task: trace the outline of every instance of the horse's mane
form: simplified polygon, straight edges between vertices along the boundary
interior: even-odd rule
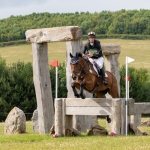
[[[76,53],[76,56],[81,57],[82,57],[82,53],[78,52],[80,53]]]

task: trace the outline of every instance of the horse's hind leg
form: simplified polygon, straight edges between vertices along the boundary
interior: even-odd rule
[[[110,88],[109,93],[112,97],[113,98],[119,98],[118,90],[117,85],[117,84],[113,85],[112,84],[111,90]]]

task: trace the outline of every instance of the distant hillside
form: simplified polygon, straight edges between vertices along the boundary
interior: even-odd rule
[[[73,13],[66,13],[58,14],[60,13],[51,14],[46,12],[44,13],[33,13],[29,15],[23,16],[12,16],[6,19],[4,19],[0,20],[0,42],[4,42],[20,40],[25,39],[25,31],[29,29],[43,28],[47,28],[59,26],[63,26],[76,25],[81,27],[83,32],[83,34],[87,34],[87,32],[92,30],[96,32],[98,34],[108,34],[106,35],[115,34],[120,34],[145,35],[149,35],[150,33],[150,10],[127,10],[129,11],[123,10],[122,10],[114,12],[104,11],[97,13],[98,12],[93,13],[85,12],[77,13],[79,12]]]

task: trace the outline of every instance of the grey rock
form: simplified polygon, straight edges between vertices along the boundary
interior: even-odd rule
[[[99,125],[94,125],[94,127],[93,125],[89,131],[88,131],[87,135],[96,135],[94,136],[99,135],[103,135],[101,136],[106,135],[108,135],[108,131],[103,127]]]
[[[24,112],[20,109],[16,107],[14,107],[10,112],[7,117],[5,121],[4,132],[6,134],[13,134],[26,133],[26,118]]]
[[[33,130],[36,132],[40,131],[39,130],[38,116],[38,110],[36,109],[33,113],[33,115],[31,119],[33,122]]]

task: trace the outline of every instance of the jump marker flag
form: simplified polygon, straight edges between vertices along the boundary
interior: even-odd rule
[[[128,76],[128,63],[130,63],[134,61],[134,59],[126,56],[126,77],[124,78],[126,81],[126,104],[125,102],[126,108],[126,135],[127,137],[128,127],[128,121],[127,119],[128,115],[127,117],[128,111],[128,105],[129,91],[129,86],[130,76]]]
[[[56,82],[55,85],[56,83],[55,87],[56,91],[55,89],[55,98],[58,98],[58,60],[54,60],[56,61],[50,62],[50,65],[55,67],[56,69]]]

